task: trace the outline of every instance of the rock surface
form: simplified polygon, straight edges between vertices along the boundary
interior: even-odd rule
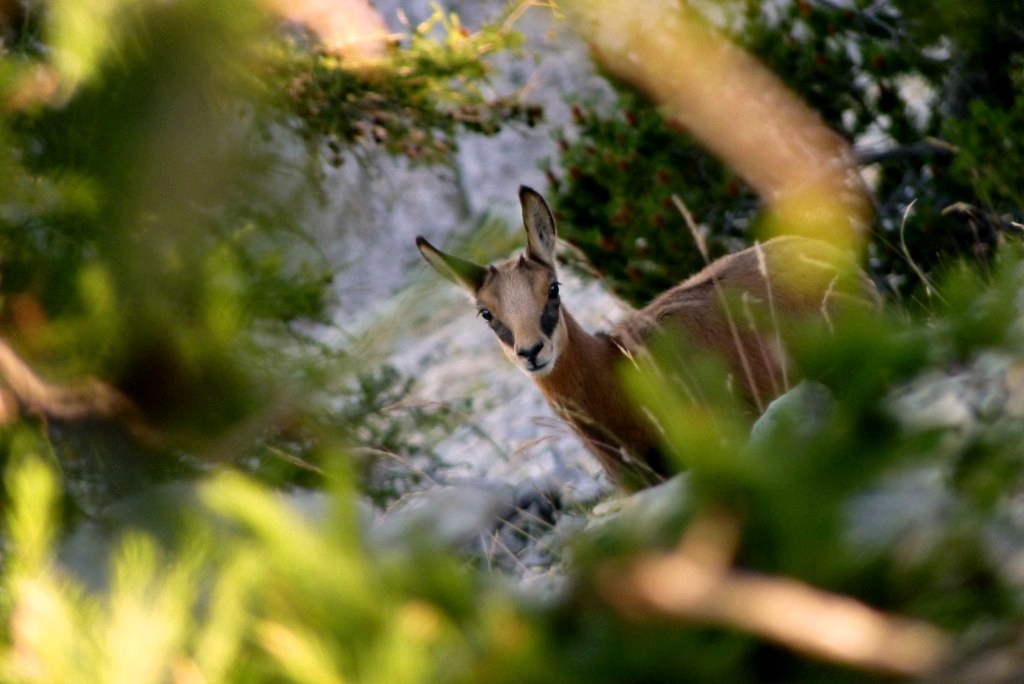
[[[414,166],[402,159],[375,158],[366,162],[351,160],[339,169],[328,169],[324,192],[328,200],[324,207],[310,209],[310,225],[332,261],[342,267],[338,274],[339,324],[346,328],[407,285],[422,264],[412,241],[420,233],[440,246],[452,237],[469,233],[485,215],[494,215],[513,224],[518,221],[517,187],[522,183],[544,191],[547,185],[539,163],[558,154],[552,128],[570,126],[572,98],[607,100],[611,91],[605,80],[597,75],[580,40],[544,6],[528,8],[514,26],[527,37],[523,56],[498,55],[492,85],[495,97],[519,92],[524,101],[543,106],[545,119],[532,129],[522,125],[510,126],[494,137],[462,134],[452,168]],[[446,11],[456,12],[469,29],[501,16],[505,2],[464,0],[443,3]],[[390,1],[374,3],[394,31],[405,34],[409,30],[397,20],[399,7],[413,27],[429,17],[432,11],[428,4]]]
[[[402,537],[403,531],[433,529],[439,542],[467,549],[528,585],[550,586],[562,539],[585,527],[588,519],[617,517],[607,509],[657,511],[686,494],[684,478],[591,512],[594,503],[611,495],[611,488],[596,465],[562,423],[554,417],[531,382],[510,365],[463,295],[422,266],[412,240],[420,233],[442,246],[469,232],[488,213],[519,226],[516,186],[526,184],[545,189],[538,162],[557,153],[550,126],[570,126],[569,94],[608,98],[608,86],[595,74],[581,43],[546,10],[533,8],[519,24],[537,58],[503,58],[494,89],[502,94],[529,85],[528,100],[544,104],[547,123],[532,130],[510,128],[494,138],[465,137],[452,169],[418,169],[396,160],[379,160],[369,167],[352,163],[329,175],[329,205],[315,217],[331,257],[347,267],[340,273],[338,326],[346,330],[386,329],[391,346],[386,360],[417,380],[413,400],[425,402],[469,402],[468,420],[436,447],[444,462],[439,487],[412,493],[372,524],[373,534],[382,544]],[[951,457],[989,431],[1010,429],[1024,417],[1024,365],[1006,357],[986,356],[955,373],[936,373],[893,392],[890,408],[909,431],[941,430],[938,449]],[[940,458],[930,458],[931,465],[896,473],[850,504],[850,535],[856,543],[928,546],[939,523],[958,513]],[[566,305],[590,329],[609,327],[626,309],[598,284],[560,273]],[[993,529],[988,549],[1008,574],[1024,579],[1024,502],[1009,502]],[[804,386],[784,397],[753,430],[757,439],[792,410],[823,410],[815,389]],[[446,5],[471,25],[498,14],[499,2],[453,2]],[[426,6],[403,7],[413,24],[426,18]],[[401,2],[379,4],[390,21]]]
[[[528,40],[523,56],[499,55],[493,86],[496,96],[521,90],[525,100],[544,106],[544,121],[533,129],[513,125],[494,137],[463,135],[453,168],[418,168],[402,160],[380,159],[369,165],[352,163],[328,172],[327,203],[312,219],[332,259],[344,266],[338,275],[338,328],[359,334],[376,329],[375,347],[391,347],[384,361],[417,380],[411,402],[469,405],[467,421],[434,449],[443,460],[433,478],[447,487],[464,488],[481,482],[494,497],[506,489],[537,492],[533,502],[520,508],[545,507],[554,489],[561,507],[596,500],[611,490],[600,469],[547,406],[531,381],[508,364],[492,336],[463,295],[426,268],[413,241],[419,233],[441,246],[453,243],[490,215],[520,227],[517,187],[522,183],[544,191],[546,184],[539,162],[557,156],[553,127],[571,127],[571,99],[609,100],[610,86],[595,71],[582,42],[545,7],[529,7],[515,24]],[[583,283],[569,273],[561,273],[567,306],[590,328],[608,327],[625,309],[596,283]],[[500,15],[505,2],[446,2],[444,10],[456,12],[469,28]],[[399,8],[412,26],[428,18],[432,10],[427,4],[389,1],[374,3],[395,31],[406,30],[397,20]],[[400,501],[395,512],[405,510],[411,503]],[[494,547],[517,547],[510,539]]]

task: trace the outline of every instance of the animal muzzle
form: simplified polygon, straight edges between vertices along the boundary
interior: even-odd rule
[[[544,341],[540,340],[533,344],[528,346],[521,346],[517,348],[516,355],[520,360],[522,367],[528,372],[533,373],[547,370],[551,360],[550,345],[546,345]]]

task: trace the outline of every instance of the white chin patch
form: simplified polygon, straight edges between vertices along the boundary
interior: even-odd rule
[[[545,376],[551,372],[554,365],[552,361],[547,361],[536,366],[532,366],[523,364],[519,365],[522,371],[532,378],[536,378]]]

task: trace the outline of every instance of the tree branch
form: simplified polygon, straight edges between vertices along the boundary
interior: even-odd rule
[[[666,617],[677,620],[710,623],[747,632],[816,658],[887,674],[919,676],[934,672],[946,659],[950,651],[950,637],[927,623],[883,613],[851,598],[823,591],[789,578],[768,576],[728,568],[732,553],[737,531],[722,530],[721,518],[708,525],[706,520],[695,521],[677,551],[662,555],[643,557],[624,566],[612,563],[596,573],[598,592],[611,606],[631,618]],[[724,537],[730,539],[724,545],[716,540]]]
[[[150,438],[156,433],[144,423],[137,408],[130,399],[114,388],[97,380],[89,380],[74,386],[63,386],[47,383],[39,377],[5,340],[0,340],[0,425],[14,422],[22,411],[55,420],[72,421],[91,419],[108,419],[121,421],[138,436]]]
[[[854,150],[855,158],[858,165],[863,166],[879,163],[909,159],[918,159],[934,157],[939,158],[950,158],[958,152],[958,148],[944,141],[929,137],[915,143],[904,145],[900,145]]]

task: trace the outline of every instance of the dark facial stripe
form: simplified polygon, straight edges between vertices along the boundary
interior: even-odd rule
[[[502,323],[495,318],[490,321],[489,324],[491,328],[502,343],[509,347],[514,347],[515,342],[513,332]]]
[[[540,321],[541,329],[545,336],[551,337],[559,321],[560,301],[559,296],[549,297],[541,316]]]

